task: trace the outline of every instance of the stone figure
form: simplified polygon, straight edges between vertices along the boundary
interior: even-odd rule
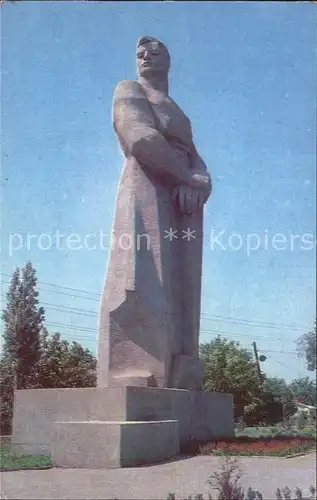
[[[124,165],[118,189],[113,227],[113,237],[101,307],[98,350],[98,386],[128,385],[193,389],[201,389],[203,370],[198,358],[201,287],[203,232],[203,207],[211,192],[211,179],[204,162],[195,148],[190,120],[169,95],[168,78],[170,55],[165,45],[153,37],[143,37],[137,41],[137,59],[138,81],[120,81],[115,90],[113,106],[113,124],[125,156]]]

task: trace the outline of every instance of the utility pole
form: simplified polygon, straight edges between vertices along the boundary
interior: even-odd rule
[[[260,365],[257,348],[256,342],[253,342],[252,344],[254,352],[255,360],[257,368],[258,374],[259,379],[261,383],[263,383],[263,379],[260,367]]]

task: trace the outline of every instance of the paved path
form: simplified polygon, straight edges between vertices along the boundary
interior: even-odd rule
[[[86,499],[151,500],[156,499],[165,500],[169,492],[175,493],[177,499],[183,499],[190,495],[200,493],[207,494],[210,490],[206,481],[210,474],[220,468],[220,457],[198,456],[146,467],[105,470],[71,469],[56,468],[40,471],[28,471],[6,472],[1,473],[1,490],[5,499],[59,499]],[[261,491],[265,500],[274,500],[276,488],[288,485],[293,491],[297,485],[302,488],[304,493],[308,495],[309,486],[316,483],[316,455],[312,453],[308,455],[291,459],[265,458],[242,458],[238,460],[244,471],[241,482],[244,487],[250,486]]]

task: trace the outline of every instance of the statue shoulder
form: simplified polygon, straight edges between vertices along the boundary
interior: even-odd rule
[[[131,80],[121,80],[117,85],[114,92],[114,100],[125,98],[137,97],[138,98],[146,98],[146,96],[144,91],[142,87],[137,81]]]

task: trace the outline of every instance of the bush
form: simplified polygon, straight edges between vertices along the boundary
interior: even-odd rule
[[[266,400],[261,400],[245,407],[244,421],[247,426],[255,426],[260,424],[265,425],[273,425],[278,423],[283,420],[283,406],[281,402],[271,400],[267,397]]]
[[[239,490],[233,492],[226,496],[224,491],[218,493],[217,497],[213,496],[209,493],[207,497],[205,497],[201,494],[196,494],[194,497],[190,496],[185,498],[184,500],[265,500],[263,496],[260,492],[249,487],[246,492]],[[301,488],[296,488],[293,496],[290,488],[286,487],[277,490],[275,494],[276,500],[316,500],[316,490],[314,486],[310,487],[310,497],[304,497]],[[169,493],[167,500],[178,500],[173,493]]]
[[[205,500],[264,500],[263,496],[260,492],[249,487],[246,492],[244,490],[240,484],[240,480],[243,474],[243,472],[238,463],[237,459],[235,459],[224,457],[220,471],[212,474],[208,480],[209,485],[218,492],[216,497],[209,494]],[[293,497],[290,489],[286,486],[285,487],[276,491],[276,500],[316,500],[316,490],[314,486],[310,486],[310,497],[304,497],[301,489],[296,488]],[[194,497],[190,496],[184,500],[204,500],[205,497],[201,494],[196,494]],[[177,500],[175,494],[169,493],[167,500]]]

